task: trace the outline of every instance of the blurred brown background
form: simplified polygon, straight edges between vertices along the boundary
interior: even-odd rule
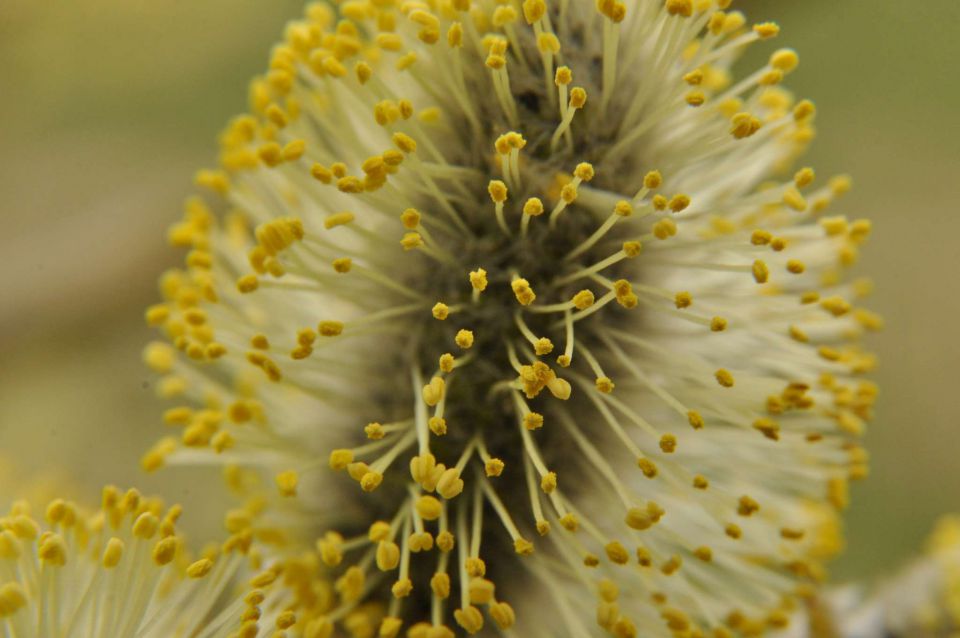
[[[176,259],[163,240],[163,230],[178,214],[195,168],[213,161],[215,136],[226,118],[244,108],[248,76],[260,70],[286,19],[300,13],[298,0],[221,0],[153,2],[142,0],[78,0],[60,3],[4,0],[0,5],[0,354],[0,503],[15,489],[39,488],[48,468],[58,468],[73,491],[89,499],[104,481],[137,486],[189,503],[217,494],[211,473],[144,477],[136,466],[145,441],[158,436],[160,409],[140,361],[140,349],[150,336],[142,321],[142,309],[155,298],[155,276]],[[955,389],[960,350],[952,330],[960,310],[955,279],[960,251],[951,245],[960,228],[960,92],[955,61],[960,58],[960,3],[955,0],[736,0],[752,20],[775,19],[784,27],[778,44],[800,50],[802,66],[790,79],[790,88],[818,102],[820,136],[808,160],[822,175],[850,171],[857,186],[844,204],[848,215],[872,217],[877,229],[861,265],[880,282],[873,304],[887,317],[888,331],[873,344],[881,354],[883,398],[867,441],[874,457],[872,479],[857,488],[849,520],[849,553],[835,567],[841,577],[875,574],[915,551],[938,513],[960,510],[960,429],[948,398]],[[185,523],[194,530],[213,529],[218,515],[199,506],[190,510]]]

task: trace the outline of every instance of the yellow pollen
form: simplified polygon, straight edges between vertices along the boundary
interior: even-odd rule
[[[722,386],[728,388],[733,387],[735,382],[733,375],[727,370],[720,368],[715,373],[715,377],[718,383]]]
[[[487,287],[488,283],[486,270],[479,268],[478,269],[469,273],[469,278],[472,288],[482,293]]]
[[[446,319],[449,315],[450,311],[448,306],[442,302],[438,302],[433,306],[432,310],[432,314],[434,318],[441,321]]]
[[[526,306],[531,304],[537,298],[529,283],[526,279],[518,278],[512,281],[511,286],[518,302],[522,305]]]
[[[571,303],[579,310],[584,310],[594,305],[595,301],[594,294],[589,290],[584,290],[577,292],[571,300]]]
[[[474,335],[472,331],[465,329],[461,329],[456,333],[455,340],[456,344],[462,349],[467,349],[471,348],[474,342]]]

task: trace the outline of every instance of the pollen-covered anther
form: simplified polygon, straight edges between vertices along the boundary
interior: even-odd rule
[[[433,306],[431,311],[434,318],[441,321],[446,320],[450,313],[450,308],[446,304],[442,302],[438,302]]]
[[[511,283],[511,287],[518,302],[522,305],[527,306],[533,303],[536,298],[536,296],[528,281],[522,278],[516,278]]]
[[[743,139],[753,136],[762,126],[760,119],[755,116],[748,113],[737,113],[732,117],[731,122],[730,133],[737,139]]]
[[[571,300],[572,305],[579,310],[585,310],[595,304],[595,297],[592,291],[585,289],[575,294]]]
[[[416,232],[409,232],[404,234],[400,242],[401,245],[405,251],[413,250],[422,247],[424,243],[422,236]]]
[[[545,209],[542,200],[535,197],[531,197],[524,203],[523,210],[523,214],[530,217],[534,217],[542,215]]]
[[[474,345],[474,333],[470,330],[460,329],[455,336],[455,342],[457,346],[464,350],[469,349]]]
[[[427,405],[432,407],[437,405],[443,399],[445,391],[445,383],[442,377],[433,377],[430,382],[423,386],[422,393],[422,398]]]
[[[469,280],[473,289],[479,292],[485,291],[488,285],[487,271],[482,268],[478,268],[478,269],[469,273]]]
[[[724,387],[729,388],[734,386],[735,382],[733,375],[727,370],[720,368],[715,373],[715,377],[717,381],[720,385]]]
[[[534,412],[529,412],[523,416],[522,421],[523,426],[528,430],[536,430],[542,427],[544,423],[544,418],[541,414]]]
[[[665,434],[660,437],[659,445],[662,451],[667,454],[671,454],[676,451],[677,443],[676,437],[672,434]]]
[[[693,16],[694,5],[693,0],[665,0],[664,6],[668,14],[672,16],[689,17]]]
[[[676,222],[672,219],[666,217],[659,220],[653,225],[652,232],[655,237],[660,240],[665,240],[676,235],[678,230]]]

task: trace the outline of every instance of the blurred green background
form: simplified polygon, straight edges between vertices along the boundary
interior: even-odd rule
[[[214,475],[198,470],[179,475],[141,476],[136,463],[145,442],[158,436],[160,408],[140,361],[140,348],[151,336],[142,323],[142,309],[155,298],[155,276],[177,258],[165,245],[163,229],[178,216],[195,168],[213,162],[215,135],[228,117],[244,108],[247,79],[263,67],[270,45],[302,5],[296,0],[219,0],[156,2],[141,0],[77,0],[59,3],[5,0],[0,5],[0,356],[0,502],[16,490],[43,492],[49,468],[56,468],[73,492],[90,498],[104,481],[137,486],[189,503],[220,495]],[[842,207],[852,217],[871,216],[877,229],[860,266],[880,283],[872,305],[886,316],[888,329],[873,345],[881,355],[882,402],[866,443],[873,453],[873,476],[856,488],[848,521],[849,551],[834,570],[842,578],[883,572],[918,549],[932,522],[943,512],[960,510],[960,425],[949,397],[957,384],[960,350],[953,332],[960,309],[956,237],[960,230],[960,92],[955,64],[960,57],[960,3],[955,0],[738,0],[733,3],[755,21],[774,18],[784,27],[778,45],[798,48],[803,62],[788,86],[818,102],[820,136],[807,160],[823,175],[850,171],[857,186]],[[212,508],[193,507],[184,521],[189,530],[215,529],[219,516]],[[769,46],[752,53],[759,60],[773,49]]]

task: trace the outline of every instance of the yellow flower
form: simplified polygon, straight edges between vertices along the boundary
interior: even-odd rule
[[[276,475],[277,499],[300,499],[317,514],[290,522],[322,533],[320,555],[351,593],[329,617],[337,621],[363,600],[390,601],[379,635],[393,636],[412,623],[411,636],[436,637],[513,626],[524,636],[593,635],[596,622],[612,636],[752,632],[782,623],[790,596],[821,577],[820,558],[837,544],[832,510],[846,505],[846,480],[866,474],[865,456],[857,443],[877,390],[857,377],[874,364],[854,341],[881,320],[855,305],[867,285],[844,280],[870,224],[823,214],[850,185],[843,176],[818,185],[812,168],[782,176],[813,136],[814,106],[775,86],[799,64],[795,51],[777,50],[757,73],[733,82],[730,67],[748,45],[777,35],[774,23],[748,26],[727,0],[544,2],[349,0],[336,7],[314,2],[271,54],[268,72],[251,84],[250,113],[233,120],[221,137],[220,167],[197,174],[212,197],[191,199],[169,238],[188,250],[185,267],[161,278],[162,300],[146,316],[169,340],[148,346],[146,362],[162,375],[160,394],[177,401],[164,418],[182,433],[162,440],[142,459],[147,470],[204,456],[261,468]],[[534,611],[522,607],[531,586],[543,600]]]
[[[58,498],[48,505],[41,523],[31,516],[29,504],[16,502],[6,516],[0,516],[0,629],[6,635],[29,638],[97,636],[166,637],[177,635],[202,635],[214,638],[241,635],[256,638],[259,625],[284,629],[295,617],[276,601],[283,600],[288,607],[295,607],[288,591],[270,587],[269,578],[247,574],[252,583],[214,619],[209,615],[237,577],[249,572],[248,552],[253,538],[248,534],[236,534],[220,547],[215,547],[195,559],[190,559],[174,526],[182,510],[178,505],[166,509],[158,498],[143,498],[135,489],[123,493],[110,486],[103,491],[102,508],[90,517],[72,503]],[[281,567],[266,571],[275,578]]]

